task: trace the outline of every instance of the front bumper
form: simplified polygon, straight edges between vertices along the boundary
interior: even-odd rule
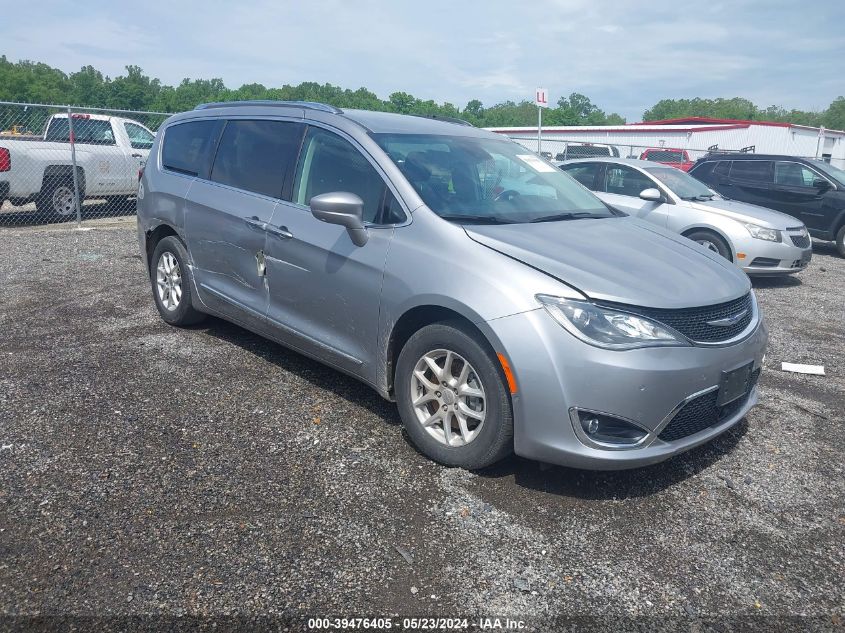
[[[804,237],[808,246],[802,247],[796,246],[792,241],[792,234],[783,233],[783,242],[776,243],[753,239],[746,240],[744,244],[736,246],[738,252],[743,252],[747,255],[740,265],[746,274],[756,276],[793,274],[804,270],[810,262],[812,255],[812,248],[809,236]]]
[[[656,463],[713,439],[738,422],[757,401],[756,386],[741,405],[716,424],[675,441],[663,441],[657,437],[662,427],[689,397],[710,390],[719,385],[722,373],[752,362],[755,369],[761,368],[768,334],[762,318],[753,333],[741,342],[726,347],[666,347],[619,351],[605,350],[583,343],[567,332],[543,308],[487,322],[494,344],[507,355],[518,388],[512,398],[514,413],[514,450],[521,456],[546,462],[587,469],[602,470],[631,468]],[[649,439],[637,448],[609,450],[588,446],[577,437],[568,413],[572,407],[600,412],[634,421],[651,432]]]

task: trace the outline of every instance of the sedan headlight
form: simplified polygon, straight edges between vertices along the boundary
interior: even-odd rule
[[[572,334],[586,343],[608,349],[621,350],[657,346],[689,346],[689,341],[681,335],[668,327],[646,318],[619,310],[598,306],[593,303],[540,294],[535,297],[556,321]]]
[[[745,226],[753,238],[767,241],[778,242],[782,241],[780,230],[768,228],[753,224],[747,223]]]

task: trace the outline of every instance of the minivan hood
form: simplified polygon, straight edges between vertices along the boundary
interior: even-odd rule
[[[683,203],[694,209],[707,212],[711,212],[743,222],[753,223],[758,225],[781,230],[803,226],[803,222],[789,215],[767,208],[735,200],[715,199],[708,201],[684,201]]]
[[[751,289],[748,277],[736,266],[687,239],[633,217],[601,218],[527,224],[495,225],[465,225],[464,229],[471,239],[554,277],[580,291],[592,299],[655,308],[680,308],[720,303],[741,297]]]

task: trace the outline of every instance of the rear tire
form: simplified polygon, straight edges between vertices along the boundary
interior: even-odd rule
[[[398,408],[406,431],[411,441],[424,455],[441,464],[469,469],[479,469],[495,463],[513,451],[513,417],[509,391],[500,363],[483,338],[459,321],[447,321],[426,326],[411,336],[399,354],[394,384]],[[432,370],[432,362],[437,366],[438,372]]]
[[[712,251],[720,255],[729,261],[732,261],[731,251],[727,243],[718,235],[710,231],[700,230],[686,234],[686,237],[698,243]]]
[[[835,241],[836,247],[838,252],[841,257],[845,257],[845,225],[838,230]]]
[[[161,317],[168,324],[179,327],[191,325],[201,321],[207,316],[194,308],[192,302],[193,280],[191,270],[187,264],[188,258],[184,245],[174,236],[166,236],[157,243],[150,261],[150,275],[153,297]]]
[[[55,182],[45,182],[41,190],[35,199],[36,210],[40,213],[50,217],[62,220],[68,220],[75,216],[76,210],[73,183],[65,180],[59,180]]]

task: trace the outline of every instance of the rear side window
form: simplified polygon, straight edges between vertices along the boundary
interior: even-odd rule
[[[606,170],[604,191],[613,194],[635,197],[639,196],[643,190],[651,188],[657,188],[656,184],[649,178],[640,172],[625,166],[613,165],[608,165]]]
[[[324,193],[344,191],[358,195],[364,203],[363,210],[364,222],[375,223],[397,222],[396,218],[385,220],[387,214],[398,214],[400,210],[395,202],[390,198],[386,199],[387,187],[380,175],[364,156],[349,142],[335,134],[319,128],[311,127],[308,132],[302,151],[295,181],[294,202],[303,205],[308,205],[312,197]]]
[[[287,178],[295,162],[300,146],[305,125],[290,122],[263,120],[229,120],[226,126],[218,146],[211,174],[212,181],[275,198],[280,198]]]
[[[197,176],[206,168],[210,149],[220,122],[216,120],[202,120],[171,125],[166,129],[162,149],[162,164],[166,169],[193,176]]]
[[[771,161],[751,160],[745,161],[732,161],[732,167],[730,173],[731,178],[750,181],[761,182],[772,182],[772,178]]]
[[[72,122],[75,143],[80,144],[107,145],[115,145],[115,139],[110,121],[90,119],[85,115],[75,115]],[[55,142],[69,142],[70,136],[70,125],[68,117],[52,119],[49,124],[45,140]]]
[[[567,165],[563,167],[563,171],[591,190],[595,190],[595,177],[599,165],[592,163],[584,164]]]

